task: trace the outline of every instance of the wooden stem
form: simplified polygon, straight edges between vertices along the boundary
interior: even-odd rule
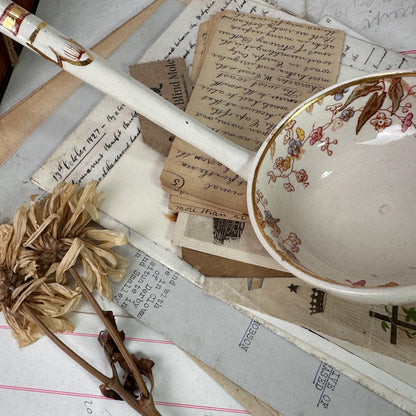
[[[132,372],[134,378],[144,398],[149,398],[149,392],[141,375],[131,355],[128,351],[119,335],[118,331],[107,317],[88,288],[86,286],[82,279],[76,271],[72,267],[69,271],[75,280],[77,284],[81,289],[82,292],[90,303],[113,339],[126,362]]]
[[[21,306],[20,306],[23,310],[30,318],[43,332],[50,340],[79,365],[99,380],[109,388],[115,392],[136,411],[144,416],[161,416],[160,414],[154,406],[152,399],[146,405],[142,407],[135,396],[124,388],[120,382],[117,374],[113,373],[113,377],[109,378],[94,367],[77,354],[57,337],[41,320],[24,301]]]

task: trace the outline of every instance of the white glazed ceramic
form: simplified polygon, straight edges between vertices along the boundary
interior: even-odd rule
[[[106,62],[33,15],[8,0],[0,0],[0,31],[81,79],[121,101],[169,131],[215,158],[248,181],[248,202],[250,218],[259,239],[271,256],[295,275],[319,288],[356,301],[377,304],[402,304],[416,302],[416,258],[413,254],[416,244],[416,142],[414,114],[416,110],[416,71],[375,75],[335,86],[317,94],[290,114],[274,131],[255,155],[224,139],[127,75],[112,68]]]
[[[255,218],[257,235],[270,254],[295,275],[324,290],[370,303],[410,302],[415,300],[416,284],[416,116],[416,74],[391,74],[375,75],[334,86],[316,95],[299,107],[275,129],[258,153],[249,185],[250,201],[250,219]]]

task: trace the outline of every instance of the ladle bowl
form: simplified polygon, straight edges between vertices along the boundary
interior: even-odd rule
[[[273,131],[255,155],[223,138],[129,76],[111,67],[108,63],[32,14],[8,0],[0,0],[0,32],[20,43],[79,78],[134,109],[144,116],[213,157],[249,181],[247,199],[251,222],[260,241],[273,258],[296,276],[317,288],[354,301],[372,304],[404,304],[416,302],[416,116],[416,70],[376,74],[336,85],[316,94],[288,115]]]
[[[319,93],[296,109],[273,131],[257,154],[249,185],[249,200],[250,218],[254,220],[256,234],[269,253],[290,272],[313,285],[339,295],[371,303],[410,302],[415,299],[416,281],[416,130],[413,115],[416,111],[416,75],[407,73],[387,73],[365,77],[334,86]]]

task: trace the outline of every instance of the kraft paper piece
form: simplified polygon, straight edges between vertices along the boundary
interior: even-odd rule
[[[162,187],[170,196],[171,201],[170,202],[175,207],[171,209],[178,213],[183,212],[198,215],[222,218],[227,218],[231,211],[227,208],[213,202],[207,204],[206,201],[196,196],[187,194],[181,191],[177,191],[166,188]],[[233,210],[231,219],[244,222],[248,221],[248,215],[241,212],[237,212]],[[186,207],[198,207],[198,210],[190,210]],[[211,209],[217,215],[212,215]],[[177,205],[179,204],[184,204],[181,206]],[[224,216],[221,214],[224,213]]]
[[[258,150],[268,133],[291,109],[314,93],[336,82],[338,74],[344,36],[343,32],[299,23],[228,11],[221,14],[210,48],[187,108],[188,113],[225,137],[250,150]],[[162,185],[176,189],[165,172],[174,172],[184,179],[179,185],[184,192],[246,213],[246,182],[204,153],[178,139],[174,143],[161,176]]]
[[[222,218],[227,218],[232,217],[230,219],[244,222],[248,221],[248,214],[243,212],[239,212],[235,210],[231,210],[227,207],[225,207],[212,201],[208,203],[207,201],[197,196],[188,194],[182,191],[169,188],[162,185],[162,187],[170,196],[170,208],[176,212],[190,213],[190,214],[206,216]],[[172,172],[172,181],[178,180],[178,177]]]
[[[4,162],[23,142],[33,131],[57,109],[81,84],[81,81],[64,71],[61,71],[49,81],[33,92],[27,97],[0,117],[0,163]],[[156,0],[153,3],[110,34],[91,49],[94,53],[106,59],[163,3],[163,0]]]
[[[189,74],[189,71],[183,58],[174,59],[138,64],[129,67],[129,71],[131,76],[148,87],[179,108],[184,111],[188,103],[192,90],[192,86]],[[144,142],[163,155],[167,157],[175,136],[159,126],[139,114],[142,137]]]
[[[182,250],[182,257],[186,262],[190,264],[204,275],[208,277],[242,277],[251,278],[278,277],[287,277],[292,276],[290,273],[258,266],[206,253],[183,247]]]

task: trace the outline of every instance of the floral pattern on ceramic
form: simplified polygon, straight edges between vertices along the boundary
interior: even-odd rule
[[[283,238],[281,229],[278,224],[281,220],[279,218],[275,218],[268,209],[268,202],[260,190],[257,190],[256,195],[256,201],[257,207],[256,212],[258,221],[259,221],[261,228],[270,227],[272,235],[277,242],[278,248],[284,251],[289,258],[294,262],[299,263],[294,253],[298,253],[301,243],[301,241],[294,232],[289,232],[286,238]]]
[[[264,163],[259,174],[263,175],[262,179],[256,182],[256,190],[255,207],[259,224],[268,242],[284,259],[311,275],[311,269],[303,259],[302,242],[308,239],[303,237],[303,229],[294,218],[293,223],[284,223],[285,214],[281,214],[276,207],[274,212],[269,206],[275,207],[274,203],[268,204],[267,199],[273,190],[280,193],[283,189],[288,195],[286,202],[291,203],[290,194],[314,192],[317,185],[316,173],[311,176],[310,171],[327,158],[335,158],[347,152],[344,145],[349,141],[362,141],[362,136],[375,137],[399,125],[401,133],[416,131],[416,121],[414,114],[416,107],[416,80],[411,78],[415,85],[410,84],[406,77],[393,77],[370,80],[335,91],[310,103],[297,114],[290,118],[274,135],[267,152],[264,156],[265,160],[269,158],[270,162]],[[376,274],[356,278],[339,275],[333,278],[329,276],[315,276],[323,280],[351,287],[382,287],[399,285],[393,279],[381,278]],[[313,158],[315,165],[311,165],[310,152],[314,152]],[[324,171],[321,176],[330,175],[333,171]],[[319,112],[319,120],[312,117]]]
[[[303,126],[298,126],[295,119],[291,120],[284,129],[283,145],[287,145],[287,154],[276,157],[273,164],[273,170],[268,171],[269,181],[276,182],[279,178],[283,180],[283,185],[287,192],[295,192],[296,184],[300,184],[304,188],[309,186],[307,170],[298,167],[303,154],[308,150],[308,146],[316,146],[328,156],[332,156],[334,150],[340,139],[336,132],[341,130],[345,123],[356,121],[356,135],[368,120],[377,132],[379,132],[390,126],[394,117],[400,121],[403,133],[410,127],[416,125],[413,119],[412,104],[406,101],[407,96],[412,93],[411,89],[405,95],[401,78],[395,78],[390,84],[385,79],[367,82],[354,88],[344,103],[340,102],[351,88],[346,88],[333,94],[333,100],[337,102],[326,105],[327,119],[325,123],[314,127],[306,134]],[[362,96],[368,96],[366,103],[355,109],[352,103]],[[322,99],[316,105],[322,105]]]

